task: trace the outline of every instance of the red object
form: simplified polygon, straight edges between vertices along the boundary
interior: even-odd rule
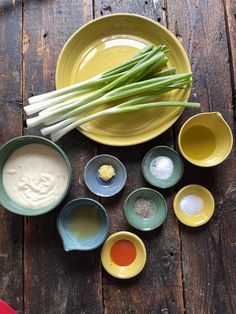
[[[119,240],[111,247],[110,254],[111,258],[115,264],[116,264],[119,266],[127,266],[131,264],[135,260],[136,256],[136,250],[135,245],[131,242],[127,240]]]
[[[1,300],[0,301],[0,314],[17,314],[10,306]]]

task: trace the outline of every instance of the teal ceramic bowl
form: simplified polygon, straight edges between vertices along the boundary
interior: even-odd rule
[[[88,198],[79,198],[71,201],[64,206],[59,215],[57,221],[57,228],[62,240],[65,251],[77,250],[86,251],[95,249],[101,245],[105,240],[107,236],[109,229],[109,225],[107,216],[105,208],[98,202],[92,199]]]
[[[184,168],[182,159],[175,150],[167,146],[156,146],[146,153],[143,159],[142,164],[142,171],[143,175],[148,182],[152,185],[159,188],[168,188],[173,186],[178,183],[181,178],[183,174]]]
[[[0,202],[2,206],[12,212],[20,215],[29,216],[34,216],[43,214],[48,212],[52,210],[58,206],[67,194],[71,182],[72,176],[72,171],[69,159],[64,152],[59,146],[47,139],[42,137],[37,136],[25,135],[27,136],[22,136],[14,138],[3,145],[0,150]],[[16,203],[9,197],[4,187],[3,182],[2,176],[3,170],[5,163],[10,156],[18,149],[29,144],[40,144],[45,145],[50,147],[58,153],[62,158],[65,162],[66,167],[67,171],[67,182],[63,194],[51,205],[46,207],[40,208],[27,208]]]
[[[167,214],[167,205],[165,200],[163,196],[158,192],[152,189],[148,188],[142,188],[134,190],[131,194],[129,194],[125,202],[124,207],[124,213],[129,224],[135,228],[144,231],[149,231],[155,229],[163,224],[166,218]]]
[[[99,196],[105,197],[109,197],[113,196],[119,192],[124,186],[127,179],[127,173],[125,168],[122,162],[117,158],[111,155],[107,154],[102,154],[92,158],[87,164],[84,171],[84,176],[85,182],[90,191]],[[99,168],[104,165],[112,166],[115,172],[115,174],[110,180],[106,181],[102,180],[99,175]]]

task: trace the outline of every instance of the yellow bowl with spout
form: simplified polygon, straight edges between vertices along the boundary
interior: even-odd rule
[[[203,167],[209,167],[214,166],[219,164],[225,160],[229,154],[232,148],[233,144],[233,137],[232,132],[229,126],[222,116],[219,112],[204,112],[196,115],[187,120],[183,125],[180,130],[178,137],[178,143],[180,151],[184,158],[188,160],[192,164]]]

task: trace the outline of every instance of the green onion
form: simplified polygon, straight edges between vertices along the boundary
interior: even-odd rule
[[[34,127],[42,123],[48,126],[41,130],[43,135],[50,135],[52,140],[56,141],[71,130],[85,123],[98,118],[123,112],[142,110],[149,108],[166,107],[199,107],[199,103],[181,102],[168,102],[158,101],[158,97],[163,94],[176,89],[190,89],[192,81],[192,73],[182,73],[176,74],[176,68],[164,68],[168,60],[167,54],[168,50],[166,46],[160,45],[157,48],[152,45],[147,45],[130,59],[115,67],[88,80],[38,96],[34,96],[29,99],[29,105],[24,108],[28,116],[38,113],[38,115],[26,120],[28,127]],[[98,112],[100,105],[106,105],[109,107]]]
[[[183,102],[150,102],[146,103],[128,106],[119,105],[90,115],[86,117],[76,120],[76,118],[70,118],[67,120],[62,121],[60,126],[64,128],[56,132],[53,128],[49,129],[45,128],[41,130],[42,134],[45,135],[51,134],[51,139],[54,141],[60,140],[59,139],[70,131],[79,126],[92,120],[110,115],[118,114],[128,112],[142,110],[150,108],[165,107],[190,107],[199,108],[199,103]]]

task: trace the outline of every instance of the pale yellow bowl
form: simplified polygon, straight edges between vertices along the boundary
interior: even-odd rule
[[[135,276],[140,273],[145,265],[146,261],[146,250],[144,244],[140,238],[133,233],[124,231],[120,231],[111,235],[105,242],[103,245],[101,253],[101,258],[102,264],[108,273],[114,277],[121,279],[127,279]],[[127,240],[133,243],[136,249],[136,257],[134,261],[130,265],[126,266],[120,266],[114,263],[110,255],[110,251],[113,245],[120,240]]]
[[[214,212],[215,204],[214,199],[211,193],[204,187],[200,185],[188,185],[181,189],[176,195],[174,199],[174,210],[175,214],[180,221],[184,224],[191,227],[197,227],[207,223],[212,216]],[[201,209],[200,213],[194,216],[189,216],[187,215],[181,210],[180,205],[181,200],[188,195],[195,195],[199,197],[203,200],[204,205],[202,211]]]
[[[219,164],[225,160],[229,154],[232,148],[233,144],[233,137],[232,132],[229,126],[223,118],[219,112],[207,112],[198,114],[192,117],[185,122],[181,128],[178,137],[178,143],[181,154],[191,163],[198,166],[205,167],[210,167]]]

